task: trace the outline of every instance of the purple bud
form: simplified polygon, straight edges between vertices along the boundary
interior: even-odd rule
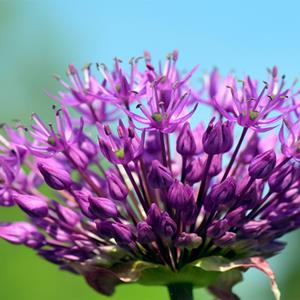
[[[222,124],[223,123],[219,120],[215,125],[214,122],[214,117],[210,122],[205,132],[204,133],[202,138],[203,148],[206,153],[211,155],[215,154],[219,154],[227,152],[232,148],[233,142],[232,123],[228,121],[227,121]]]
[[[80,217],[75,211],[68,207],[66,207],[56,202],[52,203],[54,204],[55,209],[60,221],[62,221],[69,225],[74,226],[80,221]]]
[[[105,237],[111,238],[114,237],[114,230],[112,226],[113,221],[106,220],[100,221],[96,220],[96,224],[97,230],[99,234]]]
[[[168,191],[167,199],[167,203],[168,203],[170,207],[175,208],[180,210],[185,208],[188,204],[189,205],[194,202],[193,192],[193,188],[192,187],[188,185],[184,185],[183,183],[176,179],[172,185],[170,187]]]
[[[227,231],[223,236],[215,240],[214,241],[215,244],[220,247],[224,247],[230,245],[236,241],[236,233]]]
[[[22,222],[15,222],[17,223],[5,224],[1,224],[0,227],[0,237],[6,240],[11,243],[16,244],[22,244],[26,242],[28,234],[27,230],[22,226],[20,226],[20,223]]]
[[[92,218],[93,216],[89,209],[90,205],[89,197],[91,196],[91,193],[83,190],[81,191],[74,191],[75,199],[77,203],[80,208],[80,209],[85,216],[89,218]]]
[[[243,195],[241,199],[241,204],[247,206],[247,209],[251,209],[255,207],[260,204],[261,200],[262,187],[263,187],[261,183],[257,182],[253,182],[251,186]],[[237,193],[239,196],[242,190],[242,184],[240,184],[239,192]]]
[[[229,204],[233,202],[234,199],[236,186],[235,179],[231,177],[227,177],[223,182],[216,184],[212,186],[211,191],[205,203],[205,208],[208,212],[215,209],[219,206],[223,206],[228,207]]]
[[[188,233],[182,232],[175,240],[175,247],[177,247],[181,249],[186,249],[184,248],[191,250],[199,247],[202,243],[202,238],[196,234],[194,233]]]
[[[221,173],[222,169],[222,155],[214,155],[209,169],[208,175],[211,177],[217,176],[217,175]]]
[[[29,247],[35,249],[36,249],[40,248],[43,244],[44,240],[44,236],[31,224],[26,222],[17,222],[13,223],[0,225],[0,237],[14,244],[24,244]]]
[[[195,154],[196,150],[196,145],[194,137],[190,127],[189,123],[185,123],[182,127],[179,133],[176,144],[176,151],[183,156],[191,156]]]
[[[133,238],[132,230],[131,229],[129,225],[118,223],[112,223],[112,227],[114,231],[114,235],[113,238],[115,238],[116,242],[121,245],[128,245],[132,242]]]
[[[240,230],[243,235],[248,238],[255,238],[259,236],[262,233],[269,229],[270,227],[267,220],[258,220],[256,221],[250,221],[243,225],[243,226]]]
[[[85,153],[81,150],[78,148],[74,146],[72,146],[68,148],[68,154],[70,158],[74,161],[79,168],[84,169],[86,168],[89,162],[89,160]]]
[[[147,224],[148,223],[142,221],[137,224],[138,240],[141,244],[148,244],[154,241],[156,238],[151,226]]]
[[[284,191],[292,184],[294,177],[294,169],[293,165],[289,165],[289,166],[282,168],[281,168],[272,174],[271,175],[268,180],[269,185],[272,192],[275,192],[280,193]]]
[[[159,227],[161,216],[161,212],[157,205],[154,203],[152,203],[150,209],[149,209],[147,214],[147,218],[146,220],[149,225],[155,230],[157,230]]]
[[[42,162],[44,163],[38,163],[38,167],[40,171],[43,176],[46,183],[52,188],[56,190],[62,190],[67,189],[72,185],[72,181],[71,177],[68,172],[62,169],[61,169],[54,165],[53,168],[50,164]]]
[[[159,234],[164,237],[169,238],[173,237],[176,232],[177,228],[177,225],[169,215],[167,212],[163,212],[161,216],[159,227]]]
[[[241,206],[230,212],[226,215],[226,219],[228,223],[229,226],[231,227],[235,226],[239,226],[243,221],[245,217],[245,215],[246,207]]]
[[[105,198],[91,196],[90,198],[89,196],[90,204],[90,212],[96,216],[100,218],[114,218],[118,216],[118,211],[116,206],[112,200]]]
[[[270,174],[274,168],[276,163],[276,155],[274,151],[273,150],[269,150],[256,156],[252,161],[249,166],[248,170],[250,177],[257,179],[260,179],[270,175]]]
[[[26,212],[29,216],[39,218],[43,218],[47,216],[48,214],[48,206],[46,201],[36,196],[28,195],[14,194],[13,197],[15,201],[20,207],[22,210]]]
[[[109,172],[107,175],[107,183],[110,196],[114,199],[118,201],[124,201],[126,198],[128,194],[128,190],[126,186],[119,176],[113,172]]]
[[[82,135],[82,139],[80,141],[80,148],[89,159],[91,159],[95,157],[96,154],[97,156],[97,147],[95,143],[88,137],[84,135]]]
[[[191,185],[198,182],[202,179],[203,169],[203,163],[201,159],[199,158],[194,158],[188,162],[186,169],[186,179],[185,177],[186,182],[190,184]]]
[[[207,232],[207,236],[214,239],[217,239],[223,236],[225,232],[229,229],[229,227],[228,223],[226,219],[224,219],[222,220],[215,221],[208,227]]]
[[[197,207],[195,203],[190,203],[192,204],[188,206],[183,210],[181,212],[181,218],[182,222],[186,225],[191,225],[196,222],[197,218],[199,213],[198,212]]]
[[[174,180],[169,169],[163,166],[158,160],[157,160],[152,161],[152,162],[150,170],[148,174],[148,179],[149,183],[152,188],[161,188],[168,187],[172,184]]]

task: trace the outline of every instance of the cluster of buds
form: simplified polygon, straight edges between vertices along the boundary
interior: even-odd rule
[[[125,72],[119,59],[115,59],[114,71],[110,72],[104,64],[96,64],[104,78],[100,82],[91,72],[91,65],[84,67],[82,76],[72,64],[68,69],[69,84],[57,76],[65,91],[52,96],[58,104],[53,106],[56,122],[47,126],[36,114],[32,115],[33,125],[29,128],[19,124],[15,129],[5,124],[0,140],[0,205],[9,207],[15,205],[25,212],[29,220],[15,223],[5,220],[0,225],[0,237],[14,244],[23,244],[34,249],[40,256],[64,269],[83,275],[89,284],[101,293],[111,294],[118,283],[151,280],[151,276],[144,276],[147,270],[165,272],[167,279],[160,284],[170,285],[174,282],[187,282],[194,286],[207,286],[211,292],[221,299],[233,294],[230,287],[219,284],[226,272],[241,271],[254,266],[274,278],[264,259],[273,256],[283,249],[284,243],[279,240],[282,236],[300,226],[300,195],[299,191],[300,169],[300,133],[298,93],[293,91],[293,86],[287,89],[284,77],[280,78],[276,67],[269,71],[269,77],[261,89],[259,82],[248,77],[241,81],[232,74],[222,79],[217,70],[204,77],[204,84],[199,93],[187,83],[196,70],[196,66],[183,77],[177,69],[178,52],[174,51],[168,56],[163,68],[155,69],[148,52],[141,58],[131,59],[129,73]],[[213,117],[207,126],[197,120],[196,108],[211,107]],[[186,277],[188,268],[201,268],[202,278],[206,273],[221,274],[212,280]],[[145,60],[145,67],[142,72],[137,63]],[[274,293],[279,300],[276,284],[272,281]]]

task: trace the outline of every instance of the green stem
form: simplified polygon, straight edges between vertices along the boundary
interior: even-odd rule
[[[193,300],[193,288],[192,284],[186,283],[176,283],[168,285],[168,289],[170,298],[170,300]]]

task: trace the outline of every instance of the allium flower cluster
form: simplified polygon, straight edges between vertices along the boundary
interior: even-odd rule
[[[67,71],[68,81],[57,78],[65,91],[52,96],[57,103],[53,107],[56,122],[46,125],[37,114],[33,114],[31,129],[19,124],[15,129],[5,124],[0,139],[0,206],[17,206],[26,213],[28,220],[12,223],[6,220],[0,224],[0,237],[14,244],[22,244],[34,249],[40,256],[66,270],[83,275],[91,286],[100,292],[108,295],[112,294],[116,285],[125,282],[165,285],[172,289],[175,283],[184,283],[195,287],[204,286],[220,299],[236,299],[230,288],[241,279],[241,272],[253,266],[270,276],[275,297],[280,298],[273,274],[265,260],[281,251],[285,245],[279,238],[300,226],[299,160],[300,152],[299,99],[292,87],[286,87],[284,76],[280,78],[276,67],[269,71],[267,80],[262,83],[247,76],[241,81],[231,74],[222,79],[216,69],[204,77],[204,84],[198,92],[189,85],[189,78],[196,74],[197,67],[183,76],[176,68],[178,54],[175,50],[167,58],[165,64],[156,69],[147,51],[142,58],[131,59],[129,71],[125,71],[120,60],[116,58],[111,73],[104,64],[96,64],[103,78],[93,75],[91,65],[84,66],[82,74],[71,64]],[[211,121],[205,125],[199,121],[208,115],[207,105],[212,109]],[[230,284],[222,284],[227,277]]]

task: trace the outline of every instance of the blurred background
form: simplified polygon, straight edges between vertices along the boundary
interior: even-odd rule
[[[164,59],[166,54],[175,48],[180,50],[180,67],[187,70],[199,62],[201,73],[217,66],[223,73],[233,69],[242,76],[246,72],[262,80],[266,72],[266,68],[276,64],[281,72],[287,75],[288,80],[292,80],[300,74],[299,58],[300,48],[300,19],[298,15],[300,4],[296,1],[233,1],[174,1],[136,0],[132,1],[74,0],[6,1],[0,0],[0,123],[18,119],[28,125],[32,111],[39,113],[46,121],[52,118],[51,101],[45,94],[45,90],[53,92],[60,87],[52,77],[54,73],[64,75],[67,65],[72,62],[79,67],[86,63],[104,62],[109,64],[115,56],[120,57],[125,63],[130,57],[142,55],[144,49],[150,50],[155,59]],[[30,250],[23,247],[14,246],[0,240],[0,299],[11,300],[81,300],[106,299],[88,288],[82,278],[58,270],[56,266],[43,261]],[[300,233],[295,232],[286,237],[288,245],[283,253],[269,261],[276,273],[283,300],[299,300],[300,261],[299,256]],[[250,271],[245,275],[246,280],[235,288],[243,300],[258,299],[272,299],[267,279],[257,271]],[[120,286],[112,299],[159,299],[167,299],[166,289],[143,287],[136,285]],[[24,216],[14,209],[0,208],[0,221],[18,220]],[[204,291],[196,290],[195,300],[212,299]]]

